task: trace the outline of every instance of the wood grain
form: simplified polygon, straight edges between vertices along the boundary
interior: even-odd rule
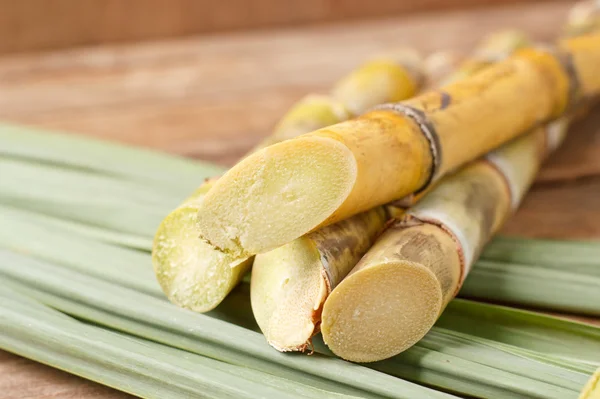
[[[75,49],[0,58],[0,119],[100,137],[202,158],[230,165],[269,132],[279,116],[306,92],[325,92],[335,80],[370,55],[401,45],[412,44],[424,52],[447,48],[465,51],[485,33],[504,27],[519,27],[527,30],[535,38],[549,40],[555,35],[569,4],[561,2],[549,2],[542,5],[528,5],[440,14],[433,13],[412,18],[395,18],[378,21],[238,34],[227,34],[142,44]],[[565,145],[545,166],[536,185],[505,229],[506,233],[540,237],[600,238],[600,113],[596,108],[591,116],[575,126]],[[119,398],[127,396],[0,351],[0,398]]]
[[[116,42],[146,40],[228,30],[282,26],[339,20],[397,15],[429,10],[449,9],[461,7],[518,3],[519,0],[422,0],[374,0],[367,2],[356,0],[235,0],[221,1],[199,0],[0,0],[0,54],[62,48],[85,45],[95,45]]]

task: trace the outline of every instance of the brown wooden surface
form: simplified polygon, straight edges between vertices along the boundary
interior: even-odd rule
[[[534,5],[446,14],[431,14],[417,17],[319,27],[215,36],[148,44],[73,50],[0,58],[0,119],[32,125],[107,138],[230,164],[268,133],[278,117],[295,101],[309,91],[326,91],[333,81],[370,55],[397,45],[412,43],[424,52],[446,48],[467,49],[486,32],[508,26],[524,28],[538,39],[550,39],[555,35],[569,3],[548,3],[543,6]],[[517,214],[510,221],[504,231],[514,234],[543,237],[600,238],[600,113],[596,108],[590,117],[576,126],[566,144],[545,167],[536,185]],[[116,398],[125,396],[46,367],[0,352],[0,398]]]
[[[524,0],[360,0],[229,0],[224,1],[204,0],[0,0],[0,54],[16,52],[64,48],[81,45],[104,44],[110,42],[133,41],[182,36],[204,32],[210,32],[249,28],[262,28],[338,20],[397,15],[420,11],[516,3]]]
[[[77,399],[81,398],[90,399],[122,399],[131,398],[131,396],[112,389],[75,376],[40,364],[0,350],[0,398],[5,399]]]

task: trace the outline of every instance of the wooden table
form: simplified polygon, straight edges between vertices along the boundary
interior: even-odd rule
[[[336,79],[370,56],[397,46],[412,44],[424,52],[450,48],[466,51],[485,33],[505,27],[523,28],[537,39],[552,40],[570,5],[565,2],[546,2],[541,4],[440,14],[432,13],[404,18],[237,34],[226,34],[145,44],[89,48],[0,58],[0,119],[37,126],[96,136],[164,150],[229,165],[269,132],[273,125],[289,106],[308,92],[325,92]],[[522,207],[506,226],[505,233],[539,237],[580,238],[600,237],[600,114],[597,109],[584,121],[577,124],[564,147],[548,162]],[[0,351],[0,398],[123,398],[127,395]]]

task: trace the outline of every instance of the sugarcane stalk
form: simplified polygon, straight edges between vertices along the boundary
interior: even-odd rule
[[[398,354],[415,344],[430,330],[450,300],[455,297],[471,267],[488,241],[518,205],[532,182],[544,158],[560,145],[567,132],[568,116],[516,139],[443,180],[417,204],[407,211],[405,216],[386,230],[358,264],[330,295],[323,306],[322,327],[324,341],[334,353],[348,360],[364,362],[378,361]]]
[[[218,179],[211,179],[198,188],[188,199],[164,219],[157,230],[153,245],[153,265],[158,281],[169,299],[177,305],[199,312],[206,312],[216,307],[241,280],[252,265],[253,256],[238,258],[216,249],[199,238],[200,234],[197,224],[197,214],[206,194]],[[316,129],[348,119],[353,112],[362,112],[379,103],[404,99],[414,95],[422,80],[420,58],[413,50],[399,50],[392,54],[378,57],[364,64],[337,83],[330,96],[310,95],[301,100],[282,118],[271,136],[266,139],[253,151]],[[370,92],[365,87],[374,88]]]
[[[198,216],[198,225],[202,237],[218,250],[240,259],[276,248],[320,227],[326,226],[377,206],[422,190],[435,180],[466,162],[476,158],[545,121],[549,121],[563,114],[568,106],[583,96],[590,96],[600,92],[600,75],[592,73],[600,62],[600,34],[569,39],[561,43],[555,52],[537,48],[524,49],[508,59],[484,70],[472,77],[401,103],[389,104],[355,119],[335,125],[265,148],[244,159],[225,174],[206,195]],[[568,54],[569,63],[560,54]]]
[[[389,217],[385,207],[378,207],[308,234],[276,249],[256,256],[253,268],[251,283],[251,299],[253,312],[257,323],[270,345],[281,351],[302,351],[309,347],[311,337],[319,331],[323,303],[334,288],[352,269],[371,246],[384,227]],[[522,37],[511,31],[506,33],[507,40],[498,40],[503,36],[499,33],[491,36],[494,40],[485,38],[473,54],[495,54],[495,58],[506,57],[519,48],[523,41]],[[398,214],[398,207],[388,207],[390,214]],[[474,64],[470,61],[467,65],[472,68]],[[437,67],[441,69],[439,61]]]

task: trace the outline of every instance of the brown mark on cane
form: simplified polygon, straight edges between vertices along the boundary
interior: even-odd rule
[[[326,259],[336,259],[340,257],[344,251],[351,251],[359,246],[359,240],[356,236],[352,235],[346,235],[342,233],[338,236],[329,238],[321,242],[319,246],[321,250]]]
[[[496,222],[496,212],[497,198],[503,194],[496,191],[493,185],[489,184],[490,180],[486,179],[484,175],[478,179],[471,181],[466,191],[465,204],[466,209],[469,209],[473,216],[478,218],[480,228],[479,232],[480,238],[478,241],[481,246],[486,243],[491,234]]]
[[[452,98],[450,94],[444,91],[439,91],[440,99],[440,106],[439,110],[443,110],[447,108],[451,104],[452,100]]]
[[[360,256],[372,243],[374,241],[373,234],[368,234],[371,226],[370,217],[370,213],[363,213],[349,219],[327,227],[325,229],[327,233],[324,240],[320,242],[319,247],[320,252],[328,258],[336,259],[342,256],[343,252],[348,251],[352,253],[358,252]],[[380,217],[384,218],[384,212],[382,209]]]
[[[432,243],[431,236],[417,231],[411,232],[409,230],[407,235],[403,235],[402,239],[402,243],[398,242],[399,246],[398,254],[401,257],[411,261],[419,262],[423,261],[423,254],[430,251],[435,252],[431,246]]]
[[[444,295],[453,289],[453,280],[451,270],[445,269],[443,260],[448,258],[451,254],[447,253],[434,236],[429,234],[422,233],[417,230],[405,238],[405,242],[400,249],[399,254],[407,260],[419,263],[431,270],[436,276],[439,282]]]

